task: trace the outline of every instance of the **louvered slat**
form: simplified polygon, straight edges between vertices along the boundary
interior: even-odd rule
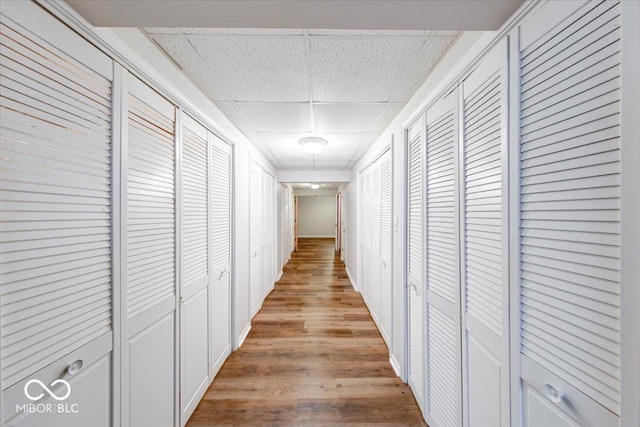
[[[620,44],[620,5],[616,2],[602,2],[583,9],[565,26],[548,34],[521,53],[522,96],[521,199],[522,353],[616,414],[620,414],[620,225]]]
[[[380,236],[381,224],[381,214],[380,210],[381,206],[381,189],[380,162],[376,161],[370,168],[372,169],[371,174],[371,204],[369,210],[371,214],[371,253],[375,259],[379,258],[380,254],[381,234]]]
[[[427,243],[427,262],[426,273],[429,290],[441,296],[450,303],[455,303],[456,293],[455,239],[454,228],[455,209],[454,192],[455,185],[454,174],[454,122],[453,111],[447,111],[437,118],[431,119],[427,127],[427,181],[426,185],[427,197],[427,216],[426,221]]]
[[[457,334],[455,320],[449,318],[431,304],[428,311],[427,325],[429,349],[428,368],[428,391],[430,422],[436,421],[439,426],[458,426],[458,397],[456,379],[449,374],[458,370],[457,362],[458,358],[457,349]]]
[[[175,173],[174,130],[175,116],[168,117],[133,95],[129,95],[128,127],[129,131],[128,148],[127,195],[127,315],[129,319],[152,307],[164,298],[175,294]],[[147,148],[154,148],[153,153]]]
[[[264,183],[263,193],[264,201],[263,206],[264,234],[265,244],[269,245],[273,244],[274,237],[273,218],[273,177],[267,174],[264,174],[263,185]]]
[[[25,31],[3,16],[1,21],[0,112],[2,174],[0,182],[0,253],[2,316],[1,327],[2,388],[7,388],[100,336],[112,330],[111,314],[112,294],[111,272],[112,258],[111,250],[112,216],[111,193],[111,81],[35,36]]]
[[[252,254],[253,256],[253,252],[260,251],[263,243],[263,199],[262,195],[263,191],[262,170],[257,164],[252,163],[250,173],[250,243]]]
[[[194,281],[208,274],[208,194],[207,181],[208,177],[207,166],[207,141],[196,133],[183,126],[182,141],[182,223],[182,286],[187,286]]]
[[[392,198],[391,200],[392,190],[391,161],[391,151],[387,151],[380,159],[380,201],[380,257],[382,262],[386,263],[389,269],[391,265],[391,248],[392,208]]]
[[[212,264],[214,268],[226,265],[230,262],[230,253],[231,219],[230,215],[231,201],[231,154],[214,143],[211,146],[211,173],[212,185],[211,194],[211,254]]]
[[[503,321],[502,304],[502,274],[501,155],[501,123],[500,111],[503,100],[501,99],[500,72],[495,72],[473,92],[465,96],[464,112],[465,124],[464,130],[465,136],[465,224],[483,221],[483,227],[466,227],[465,246],[466,278],[466,310],[495,333],[498,337],[502,337]]]

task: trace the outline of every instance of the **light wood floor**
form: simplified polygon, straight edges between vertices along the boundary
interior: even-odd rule
[[[188,427],[220,425],[296,425],[300,426],[359,425],[373,424],[394,426],[407,425],[426,426],[410,389],[397,378],[388,361],[388,350],[359,294],[353,290],[345,271],[343,262],[335,255],[333,239],[299,239],[299,249],[285,267],[283,275],[252,322],[252,328],[242,347],[227,360],[190,419]]]

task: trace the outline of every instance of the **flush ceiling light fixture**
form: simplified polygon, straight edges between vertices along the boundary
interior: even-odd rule
[[[322,138],[316,137],[306,137],[299,140],[299,143],[303,149],[305,151],[310,154],[315,155],[321,152],[325,148],[328,143],[328,141]]]
[[[316,190],[320,188],[320,185],[316,184],[311,184],[310,187],[314,190]]]

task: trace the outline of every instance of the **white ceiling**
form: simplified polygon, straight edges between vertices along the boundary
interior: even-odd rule
[[[342,183],[319,183],[317,184],[321,187],[317,190],[338,190]],[[308,183],[294,183],[292,184],[291,184],[293,189],[296,190],[311,190],[310,184]]]
[[[426,79],[432,69],[458,35],[455,31],[398,30],[337,30],[194,28],[144,28],[148,35],[257,147],[278,168],[284,170],[348,170],[354,165]],[[311,135],[324,137],[329,141],[327,148],[315,157],[304,152],[297,143],[300,138]]]
[[[279,169],[312,169],[347,170],[351,168],[421,84],[461,30],[496,30],[523,4],[524,0],[176,0],[151,1],[146,0],[65,0],[84,18],[97,27],[144,27],[150,36],[202,91],[208,95]],[[329,147],[314,159],[300,150],[296,141],[313,133],[328,139]]]

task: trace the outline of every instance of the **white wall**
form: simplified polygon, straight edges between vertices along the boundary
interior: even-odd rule
[[[136,64],[158,80],[162,81],[164,86],[177,93],[210,122],[221,135],[234,144],[234,231],[235,253],[234,279],[235,283],[234,336],[235,346],[239,345],[249,331],[250,324],[249,277],[249,262],[250,258],[249,237],[249,180],[250,160],[254,160],[273,175],[276,176],[275,168],[208,98],[178,69],[138,29],[126,28],[103,29],[97,29],[107,39],[112,39],[114,44],[120,44],[117,48],[127,56],[136,59]],[[280,271],[280,265],[275,270]]]
[[[298,201],[298,233],[299,237],[335,237],[336,212],[336,196],[299,196]]]

